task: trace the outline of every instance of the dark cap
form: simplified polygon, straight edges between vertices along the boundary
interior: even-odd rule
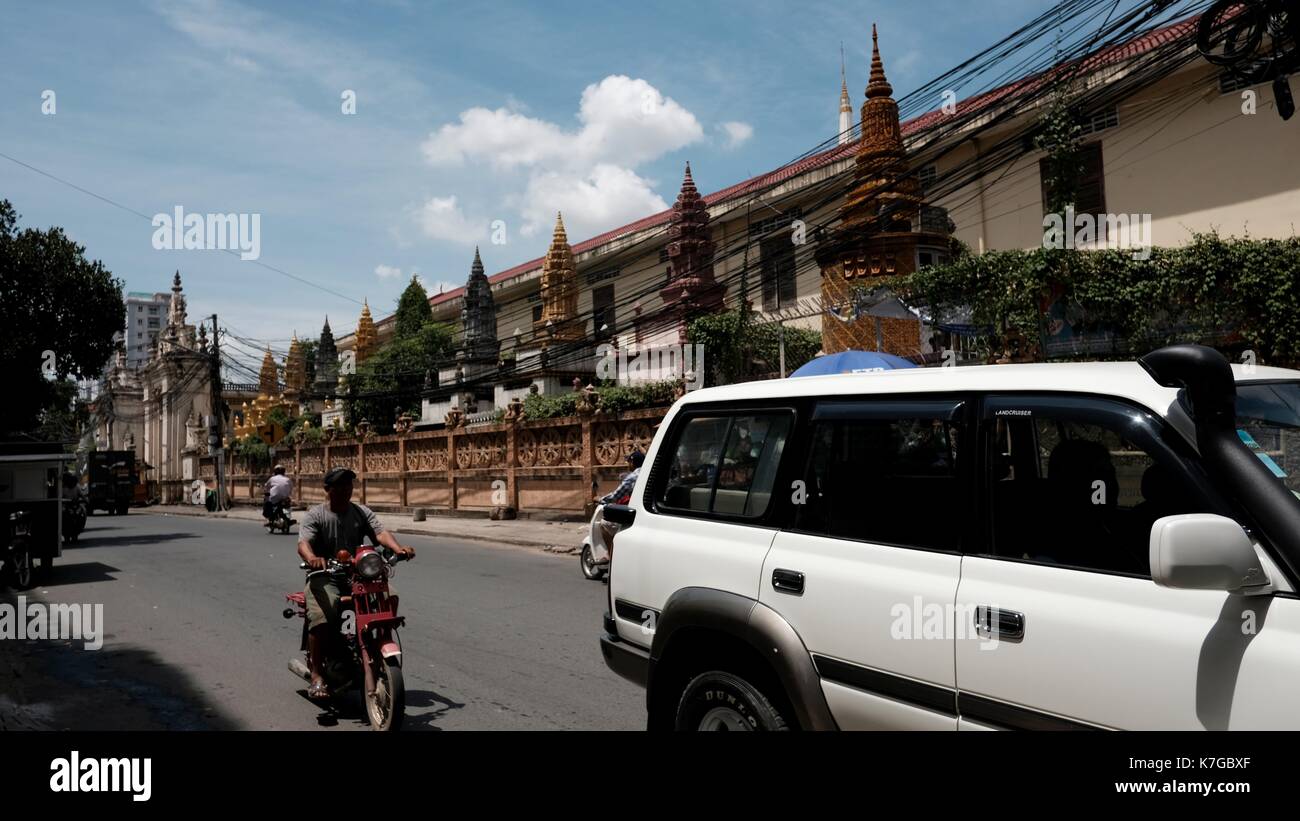
[[[627,461],[635,468],[641,467],[644,461],[645,455],[638,449],[628,454]]]
[[[345,479],[349,482],[352,482],[356,476],[355,472],[345,467],[336,467],[325,474],[323,481],[324,486],[328,488],[337,482]]]

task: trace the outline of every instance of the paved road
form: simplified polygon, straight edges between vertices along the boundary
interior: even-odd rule
[[[53,642],[4,642],[16,677],[7,682],[0,676],[0,707],[18,702],[49,726],[79,729],[160,728],[316,729],[322,726],[366,729],[359,705],[333,722],[300,694],[305,685],[285,669],[287,660],[297,651],[301,622],[282,619],[283,592],[302,588],[293,536],[273,535],[251,522],[131,513],[128,517],[92,516],[78,544],[65,550],[50,582],[27,594],[51,602],[103,603],[106,638],[103,649],[91,652]],[[417,561],[400,565],[394,582],[408,626],[402,632],[407,700],[406,729],[638,729],[644,727],[643,692],[608,671],[596,646],[607,587],[581,578],[575,558],[523,548],[402,536],[417,552]]]

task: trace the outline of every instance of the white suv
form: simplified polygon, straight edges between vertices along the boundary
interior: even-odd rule
[[[660,427],[629,505],[606,507],[606,518],[619,522],[601,650],[611,669],[646,687],[650,729],[1182,729],[1300,729],[1300,371],[1235,367],[1209,348],[1175,345],[1133,362],[918,369],[761,382],[696,391],[678,401]]]

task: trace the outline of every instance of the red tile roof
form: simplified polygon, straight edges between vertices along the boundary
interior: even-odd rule
[[[750,191],[769,188],[800,175],[851,157],[857,148],[853,142],[814,154],[770,172],[753,177],[705,196],[706,203],[713,206]],[[1092,71],[1148,53],[1158,47],[1194,36],[1199,14],[1139,36],[1127,42],[1103,49],[1085,58],[1082,65],[1084,71]],[[940,110],[931,111],[902,123],[902,133],[907,136],[921,132],[952,116],[981,110],[1016,92],[1043,83],[1048,75],[1044,73],[1023,78],[959,102],[954,115],[948,115]],[[670,208],[572,245],[574,255],[594,249],[621,236],[631,234],[667,223],[672,212]],[[503,282],[540,268],[544,257],[539,257],[493,275],[488,280],[492,283]],[[430,305],[435,306],[459,297],[465,291],[462,286],[430,298]],[[381,322],[392,321],[390,316]]]

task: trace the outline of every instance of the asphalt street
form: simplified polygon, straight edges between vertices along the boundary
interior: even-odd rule
[[[95,652],[62,642],[4,642],[9,679],[0,678],[0,702],[53,729],[367,729],[358,698],[338,715],[323,712],[304,697],[305,684],[286,669],[287,660],[298,652],[301,622],[282,618],[285,592],[303,589],[294,535],[271,535],[251,521],[151,515],[134,511],[126,517],[92,516],[78,544],[66,547],[50,580],[25,594],[33,601],[103,604],[104,646]],[[417,549],[417,560],[399,565],[393,583],[408,623],[401,633],[408,706],[404,730],[642,729],[645,721],[643,692],[606,669],[597,645],[607,587],[581,578],[576,558],[527,548],[402,535],[399,540]]]

